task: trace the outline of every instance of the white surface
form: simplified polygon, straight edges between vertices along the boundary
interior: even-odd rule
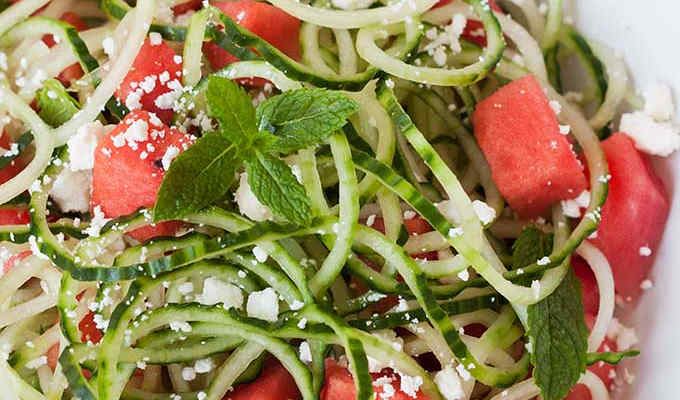
[[[657,162],[658,170],[663,179],[672,202],[671,212],[662,244],[656,255],[656,265],[651,277],[655,286],[646,292],[636,312],[634,318],[641,341],[642,356],[632,368],[636,369],[636,382],[620,397],[626,399],[651,399],[662,400],[679,398],[674,384],[680,381],[680,317],[678,295],[680,284],[680,268],[677,261],[680,257],[680,246],[676,243],[680,233],[680,196],[674,183],[680,176],[680,156],[676,154],[669,159]],[[674,88],[677,113],[680,96],[680,55],[677,41],[680,36],[680,2],[675,0],[566,0],[576,23],[587,37],[597,39],[618,50],[623,54],[637,88],[659,81],[670,85]]]

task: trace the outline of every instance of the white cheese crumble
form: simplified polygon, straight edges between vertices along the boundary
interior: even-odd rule
[[[157,32],[150,32],[149,35],[150,44],[153,46],[157,46],[161,44],[162,42],[162,36]]]
[[[255,221],[264,221],[272,218],[272,213],[270,209],[259,201],[252,191],[248,182],[248,178],[247,173],[243,173],[240,175],[239,186],[235,193],[235,199],[239,209],[240,213]]]
[[[402,392],[415,399],[417,395],[421,385],[423,384],[423,378],[420,376],[412,376],[400,373],[400,388]]]
[[[92,179],[90,171],[73,171],[69,168],[64,168],[56,178],[50,190],[49,194],[52,199],[63,212],[77,212],[84,213],[89,210],[90,201],[91,183]]]
[[[460,377],[456,371],[449,365],[435,374],[434,381],[443,397],[447,400],[460,400],[465,398],[465,394]]]
[[[404,219],[408,220],[412,219],[416,217],[417,213],[412,210],[406,210],[405,212],[404,210],[403,217]]]
[[[104,126],[98,121],[94,121],[81,126],[73,136],[68,139],[67,143],[70,154],[74,155],[69,162],[70,169],[74,171],[85,170],[91,170],[94,165],[94,156],[96,148],[100,139],[105,136],[110,129]]]
[[[42,366],[47,364],[47,356],[43,355],[26,363],[26,368],[31,369],[37,369]]]
[[[643,246],[639,248],[639,255],[644,257],[648,257],[651,256],[652,252],[650,248],[646,246]]]
[[[456,368],[456,370],[459,376],[465,381],[469,381],[472,377],[468,370],[467,370],[463,364],[458,364]]]
[[[93,208],[94,215],[92,219],[88,228],[84,230],[84,233],[90,236],[95,237],[99,237],[101,230],[107,222],[111,220],[111,219],[106,218],[104,214],[99,205]]]
[[[643,281],[642,281],[640,285],[640,288],[643,290],[648,290],[652,288],[653,286],[653,284],[651,280],[647,279]]]
[[[304,341],[300,344],[299,349],[299,356],[300,360],[309,365],[312,361],[312,356],[310,346],[308,342]]]
[[[192,331],[192,328],[190,324],[185,321],[170,321],[169,323],[169,327],[172,331],[179,332],[185,332],[187,333]]]
[[[532,292],[535,299],[539,299],[540,297],[541,286],[540,281],[536,280],[533,280],[531,286]]]
[[[676,127],[670,122],[658,122],[651,116],[643,112],[634,112],[621,115],[620,130],[633,139],[635,143],[635,147],[639,150],[649,154],[665,157],[669,155],[680,148],[680,133]]]
[[[182,378],[185,381],[193,381],[196,377],[196,372],[194,368],[192,367],[184,367],[181,372]]]
[[[111,37],[107,37],[102,40],[102,46],[105,53],[109,58],[112,58],[115,54],[116,46],[113,38]]]
[[[254,255],[258,262],[262,263],[266,262],[268,258],[268,254],[265,250],[258,246],[254,246],[252,250],[253,255]]]
[[[472,202],[472,206],[476,214],[484,226],[490,223],[495,219],[496,215],[496,211],[486,203],[480,200],[475,200]]]
[[[196,373],[202,374],[210,372],[213,368],[213,363],[211,359],[210,358],[206,358],[204,359],[200,359],[196,361],[194,365],[194,369]]]
[[[209,305],[222,304],[225,309],[234,308],[241,308],[244,300],[241,289],[234,285],[223,281],[214,277],[208,277],[203,284],[203,291],[196,299],[200,304]]]
[[[247,303],[247,312],[248,316],[272,322],[276,321],[278,317],[279,309],[278,295],[276,293],[273,288],[267,288],[261,291],[251,293],[248,298]]]
[[[558,115],[561,113],[561,109],[562,109],[561,105],[558,101],[554,100],[549,101],[549,105],[555,114]]]
[[[376,219],[376,215],[374,214],[370,215],[369,215],[366,220],[366,226],[370,227],[374,224]]]

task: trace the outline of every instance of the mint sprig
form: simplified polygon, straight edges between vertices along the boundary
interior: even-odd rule
[[[290,168],[279,156],[322,143],[333,133],[345,125],[348,117],[358,109],[358,105],[341,93],[322,89],[300,89],[283,93],[266,100],[256,110],[251,99],[240,86],[225,78],[211,77],[207,85],[206,95],[208,115],[220,123],[217,132],[208,132],[191,147],[173,161],[162,183],[154,211],[154,219],[158,221],[181,218],[214,203],[223,197],[234,183],[236,174],[245,165],[251,189],[260,202],[269,207],[276,216],[295,224],[308,225],[311,220],[311,202],[303,187],[298,181]]]

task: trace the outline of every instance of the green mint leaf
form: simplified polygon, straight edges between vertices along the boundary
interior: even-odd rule
[[[223,197],[235,180],[235,173],[242,163],[241,152],[237,145],[229,141],[216,132],[208,132],[192,146],[178,156],[172,163],[164,178],[158,194],[158,199],[154,209],[154,221],[177,219],[199,210]]]
[[[252,103],[252,99],[247,94],[242,87],[226,78],[214,77],[209,78],[206,92],[208,115],[218,121],[220,125],[220,133],[228,140],[240,147],[250,147],[254,136],[257,134],[255,115],[255,109]]]
[[[275,146],[271,149],[285,154],[323,142],[333,133],[345,125],[349,116],[358,110],[358,104],[339,92],[322,89],[307,89],[303,88],[282,93],[265,101],[258,106],[256,116],[259,129],[271,132],[279,138]]]
[[[264,154],[258,151],[254,153],[254,157],[246,159],[246,168],[251,189],[260,202],[270,208],[274,214],[285,219],[294,224],[305,226],[310,225],[312,218],[310,200],[304,188],[297,180],[290,167],[281,160],[268,154]]]
[[[585,323],[580,282],[570,268],[568,273],[555,291],[550,295],[541,301],[528,307],[528,327],[527,334],[530,340],[532,350],[531,355],[531,361],[534,366],[534,379],[541,392],[543,400],[558,400],[563,399],[577,382],[581,374],[585,371],[587,359],[586,355],[587,347],[588,329]]]
[[[72,118],[80,109],[78,102],[69,95],[63,85],[57,79],[49,79],[44,82],[43,86],[36,94],[36,101],[40,110],[39,115],[47,124],[53,127],[57,127],[63,124]]]
[[[520,235],[513,244],[512,249],[512,269],[518,269],[534,263],[541,258],[551,253],[553,238],[551,234],[545,233],[535,227],[530,227],[523,230]]]
[[[613,365],[617,364],[626,358],[636,357],[641,353],[637,350],[631,350],[624,352],[606,352],[588,353],[586,364],[589,366],[601,362],[607,363]]]

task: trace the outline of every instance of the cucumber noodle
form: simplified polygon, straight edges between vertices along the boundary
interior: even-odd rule
[[[389,366],[405,381],[414,382],[430,400],[443,399],[437,379],[424,371],[414,358],[432,352],[444,369],[452,368],[461,376],[462,399],[480,399],[483,385],[492,389],[486,398],[528,400],[542,394],[531,377],[529,352],[516,353],[526,340],[527,308],[552,294],[569,269],[571,254],[583,256],[594,273],[600,295],[599,311],[588,340],[588,352],[596,352],[614,315],[614,281],[608,259],[584,239],[595,230],[607,191],[607,164],[596,132],[613,120],[631,90],[623,62],[606,45],[587,43],[601,64],[602,98],[590,119],[548,82],[560,82],[547,55],[564,48],[563,0],[549,0],[545,18],[534,0],[502,2],[518,17],[492,11],[485,0],[455,0],[435,8],[436,0],[271,0],[270,3],[300,20],[301,62],[292,59],[210,5],[176,20],[166,15],[184,0],[138,0],[134,8],[118,0],[103,0],[99,6],[75,0],[20,0],[0,14],[0,47],[7,51],[9,67],[0,82],[0,107],[33,136],[32,161],[16,176],[0,186],[0,205],[14,200],[22,208],[27,200],[32,224],[0,227],[0,264],[12,255],[31,250],[0,278],[0,400],[222,399],[236,385],[257,378],[266,352],[278,359],[291,374],[305,400],[318,399],[324,382],[324,358],[331,352],[341,362],[345,359],[355,382],[358,400],[371,399],[372,385],[369,374]],[[134,243],[125,234],[150,224],[151,210],[140,210],[104,225],[96,236],[78,218],[48,222],[51,190],[71,157],[65,144],[84,125],[97,119],[111,124],[109,104],[151,30],[183,47],[183,93],[176,104],[173,124],[182,130],[206,111],[204,91],[209,77],[266,79],[280,92],[311,86],[338,89],[361,106],[323,145],[294,153],[285,160],[301,172],[297,175],[311,200],[313,222],[308,228],[268,221],[259,223],[214,205],[185,218],[191,232],[181,236]],[[555,204],[550,222],[518,220],[506,206],[469,123],[475,104],[505,83],[533,73],[550,99],[562,105],[558,120],[569,127],[589,166],[591,198],[586,216],[574,226]],[[69,120],[55,129],[48,126],[30,106],[41,87],[14,84],[20,76],[53,78],[78,61],[86,74],[67,89],[84,104]],[[555,235],[548,264],[536,261],[519,271],[509,271],[510,245],[530,225]],[[247,318],[251,297],[273,289],[281,301],[277,322]],[[447,31],[458,16],[481,21],[488,45],[482,48]],[[204,41],[212,41],[243,60],[212,72],[203,62]],[[208,303],[203,296],[216,281],[236,291],[244,307],[227,308]],[[56,21],[66,10],[86,13],[103,21],[77,34],[68,24]],[[600,379],[588,370],[580,378],[595,400],[609,399],[609,393]],[[92,313],[92,324],[104,331],[101,343],[94,347],[81,335],[79,322]],[[407,235],[414,213],[435,228],[430,232]],[[481,223],[475,201],[484,201],[495,214]],[[480,338],[464,331],[471,324],[486,327]],[[45,356],[58,349],[59,362],[53,371]],[[50,49],[40,39],[46,33],[60,38]],[[539,282],[539,289],[522,285],[522,273]],[[442,39],[451,41],[433,53],[428,45]],[[252,90],[257,96],[269,96],[269,87]],[[384,312],[385,297],[398,304]],[[396,327],[412,334],[398,338]],[[384,227],[384,234],[363,225]],[[103,44],[112,37],[113,51]]]

